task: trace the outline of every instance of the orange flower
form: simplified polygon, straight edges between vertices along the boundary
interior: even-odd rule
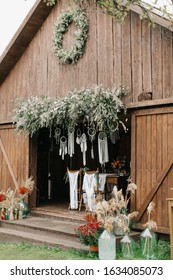
[[[84,219],[85,221],[95,223],[97,222],[97,220],[93,215],[92,213],[88,214],[84,217]]]
[[[115,161],[115,159],[111,164],[113,168],[118,169],[120,166],[120,161],[119,160]]]
[[[21,187],[17,190],[18,194],[24,195],[28,193],[28,188],[27,188],[24,186]]]
[[[4,194],[0,194],[0,202],[4,202],[2,201],[6,200],[6,196]]]

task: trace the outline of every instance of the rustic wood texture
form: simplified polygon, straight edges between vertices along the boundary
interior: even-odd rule
[[[133,103],[138,101],[138,96],[143,92],[152,92],[152,101],[160,99],[167,99],[172,98],[172,32],[160,26],[153,29],[148,25],[147,21],[141,21],[136,13],[130,12],[125,21],[122,25],[118,23],[111,17],[102,13],[100,9],[94,6],[87,9],[87,14],[89,21],[89,34],[85,52],[82,58],[74,65],[61,65],[52,51],[52,39],[55,23],[62,10],[67,10],[67,2],[61,1],[51,12],[40,28],[23,54],[1,86],[0,91],[0,102],[1,106],[0,123],[11,121],[11,101],[20,96],[26,98],[32,95],[39,95],[62,96],[66,95],[68,91],[100,83],[107,87],[123,84],[128,87],[130,92],[126,97],[125,103]],[[74,42],[74,35],[75,25],[65,35],[64,43],[66,47],[71,47]],[[71,8],[75,5],[72,3]]]
[[[168,205],[169,221],[170,234],[171,248],[171,258],[173,261],[173,198],[169,198],[167,199]]]
[[[7,190],[9,187],[17,189],[28,177],[29,176],[28,171],[28,164],[29,160],[28,155],[28,140],[24,139],[23,135],[19,135],[14,132],[14,127],[10,125],[2,126],[0,128],[0,175],[1,189]]]
[[[146,110],[140,110],[135,112],[132,119],[133,134],[132,135],[132,159],[131,157],[133,179],[136,183],[138,187],[136,194],[136,199],[132,201],[132,209],[139,211],[138,222],[144,224],[147,220],[147,213],[146,209],[152,200],[155,204],[155,210],[152,217],[157,223],[159,230],[163,232],[168,232],[168,212],[166,198],[171,194],[173,170],[173,152],[171,140],[172,136],[170,125],[173,121],[173,107],[165,108]]]
[[[30,175],[36,176],[37,151],[33,141],[29,146],[28,141],[21,136],[16,135],[11,127],[3,125],[11,122],[11,111],[14,99],[18,97],[25,98],[38,95],[63,96],[69,91],[100,83],[107,87],[123,84],[129,88],[129,93],[125,99],[125,103],[129,104],[129,108],[138,108],[148,106],[167,105],[173,102],[173,79],[172,32],[158,25],[153,30],[146,21],[141,21],[136,13],[131,11],[122,25],[118,23],[111,17],[102,13],[100,9],[94,6],[87,9],[87,14],[89,21],[89,34],[84,55],[75,65],[61,65],[52,51],[52,39],[55,23],[62,10],[67,10],[67,1],[63,0],[52,9],[47,18],[44,9],[36,9],[36,17],[40,10],[43,18],[38,17],[38,21],[34,22],[33,17],[23,31],[29,33],[33,23],[34,32],[30,35],[34,37],[26,49],[26,38],[18,33],[18,48],[22,47],[23,54],[19,60],[9,61],[14,66],[7,76],[7,72],[4,72],[3,79],[0,89],[0,135],[9,161],[18,185]],[[173,166],[169,171],[163,181],[159,185],[157,180],[165,167],[165,163],[173,156],[173,147],[172,143],[173,135],[173,109],[168,107],[168,109],[163,108],[142,110],[136,112],[132,117],[132,131],[131,162],[132,178],[138,186],[137,195],[131,199],[131,206],[133,210],[138,210],[144,205],[143,213],[140,220],[143,224],[146,220],[146,197],[158,186],[157,191],[152,199],[156,204],[155,218],[161,231],[168,230],[168,216],[166,202],[166,197],[172,197]],[[0,176],[1,188],[7,188],[15,185],[11,174],[1,148],[0,153]],[[75,28],[73,24],[65,35],[64,42],[65,47],[70,48],[74,42],[74,32]],[[138,96],[143,92],[152,92],[152,100],[138,102]],[[36,206],[36,191],[31,199],[31,205]],[[40,28],[36,34],[34,25],[39,23]]]

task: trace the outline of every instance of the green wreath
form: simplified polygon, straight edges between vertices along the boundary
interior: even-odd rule
[[[67,64],[76,63],[82,56],[84,52],[89,28],[88,25],[88,21],[86,15],[84,11],[78,8],[73,10],[69,10],[61,15],[58,19],[57,24],[56,22],[53,40],[53,47],[54,53],[62,64]],[[72,23],[76,24],[77,30],[75,31],[76,41],[74,45],[71,49],[67,50],[63,48],[63,41],[64,35],[68,30],[68,26]]]

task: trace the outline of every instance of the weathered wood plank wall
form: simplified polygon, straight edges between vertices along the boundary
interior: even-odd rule
[[[14,127],[10,125],[4,125],[0,126],[0,181],[1,183],[0,190],[2,189],[7,190],[8,188],[12,188],[20,186],[28,177],[29,175],[29,167],[28,169],[29,163],[29,157],[28,152],[29,154],[28,145],[28,140],[23,137],[23,135],[19,135],[14,131]]]
[[[156,206],[153,218],[157,223],[160,232],[168,232],[168,212],[166,199],[172,196],[172,191],[173,165],[172,167],[173,150],[171,141],[172,137],[172,129],[169,128],[173,125],[173,107],[168,108],[163,108],[143,110],[136,111],[133,116],[133,130],[132,149],[133,153],[131,158],[132,162],[132,174],[134,179],[135,177],[138,188],[135,201],[132,202],[132,207],[138,211],[139,211],[139,222],[143,224],[147,222],[147,216],[146,209],[150,201],[154,201]]]
[[[52,50],[52,39],[55,23],[62,10],[67,8],[66,1],[61,1],[63,2],[55,7],[34,38],[22,56],[0,88],[0,102],[1,106],[0,119],[0,123],[6,122],[11,120],[11,101],[19,96],[25,98],[34,95],[40,95],[63,96],[69,91],[74,89],[101,83],[107,86],[124,83],[130,89],[130,93],[126,98],[126,102],[137,102],[139,94],[143,91],[151,91],[154,100],[162,98],[171,98],[173,90],[172,79],[172,32],[162,27],[158,26],[154,29],[149,26],[147,21],[141,21],[136,13],[132,12],[126,18],[125,23],[121,25],[116,22],[109,16],[103,14],[99,8],[91,7],[87,10],[90,28],[85,54],[76,65],[60,65]],[[73,43],[73,27],[65,37],[66,45],[71,46]]]

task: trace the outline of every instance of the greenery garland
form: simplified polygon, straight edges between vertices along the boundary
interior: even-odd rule
[[[112,129],[117,127],[117,123],[122,125],[125,131],[126,129],[124,123],[120,120],[118,115],[121,110],[125,109],[121,97],[126,93],[126,89],[122,86],[119,87],[105,88],[101,85],[93,85],[92,87],[84,88],[79,91],[76,90],[68,93],[64,98],[56,97],[56,98],[45,96],[40,97],[34,96],[30,97],[28,100],[16,99],[13,110],[12,116],[13,120],[16,125],[16,129],[20,132],[24,131],[26,134],[31,136],[37,132],[42,128],[49,128],[51,132],[53,128],[61,127],[68,131],[68,128],[74,126],[80,122],[85,122],[90,127],[94,127],[98,131],[104,130],[107,134],[111,133]]]
[[[59,18],[55,26],[55,29],[53,41],[53,50],[55,54],[59,60],[62,64],[67,64],[76,63],[82,56],[84,52],[87,38],[88,34],[88,21],[85,12],[79,8],[75,9],[64,12]],[[69,50],[67,50],[63,48],[63,41],[64,35],[68,30],[68,26],[73,23],[74,23],[78,29],[75,32],[76,38],[76,42],[73,47]]]

